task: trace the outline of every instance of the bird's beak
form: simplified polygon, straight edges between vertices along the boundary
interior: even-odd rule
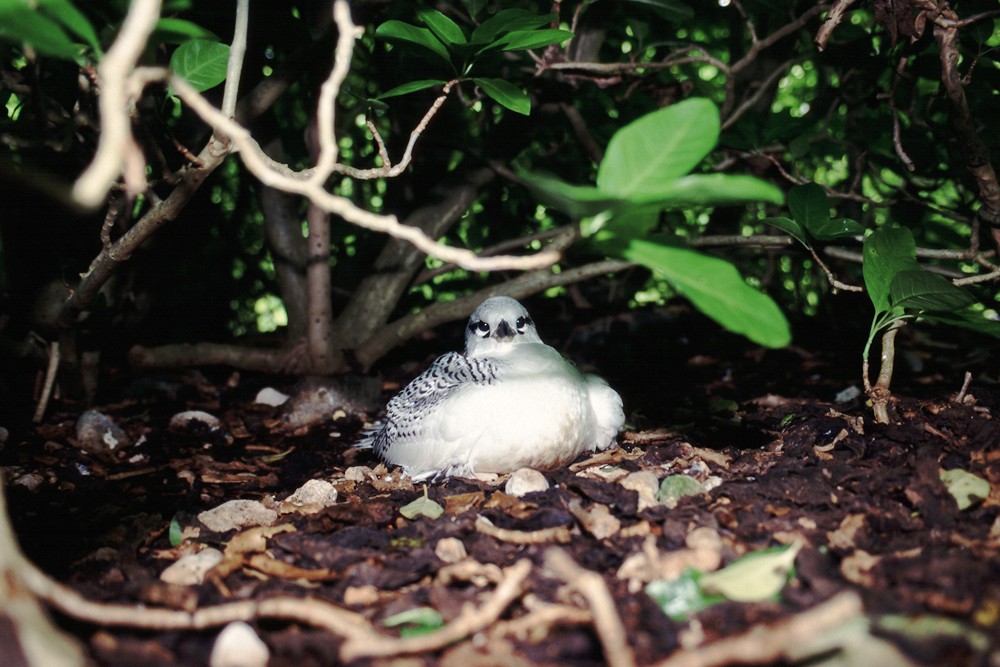
[[[501,321],[491,336],[501,342],[508,342],[515,337],[516,333],[507,323],[505,320],[501,320]]]

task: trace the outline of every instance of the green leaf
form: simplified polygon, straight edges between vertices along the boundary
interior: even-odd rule
[[[660,273],[701,311],[732,332],[744,335],[755,342],[770,347],[783,347],[790,342],[791,336],[788,322],[778,306],[769,296],[749,286],[733,265],[726,261],[685,248],[664,245],[640,239],[631,239],[623,254],[625,258],[644,265]]]
[[[191,21],[169,17],[158,19],[154,29],[154,37],[163,43],[174,44],[181,44],[192,39],[199,39],[216,42],[221,42],[220,38],[211,31]]]
[[[830,206],[828,198],[822,187],[814,183],[809,183],[802,185],[798,185],[791,188],[788,194],[788,206],[793,218],[805,229],[815,236],[814,230],[830,220]]]
[[[67,60],[75,60],[81,55],[81,47],[74,43],[55,21],[42,14],[31,9],[19,0],[0,0],[0,39],[16,44],[27,44],[34,48],[39,54]]]
[[[908,229],[893,225],[887,225],[877,229],[864,240],[863,247],[863,275],[867,291],[877,313],[886,312],[890,307],[890,287],[894,276],[900,271],[920,268],[915,259],[915,242],[912,234]]]
[[[170,547],[177,547],[183,540],[183,529],[177,517],[175,515],[169,523],[168,536]]]
[[[760,222],[773,226],[787,233],[807,247],[811,247],[804,229],[795,220],[785,217],[771,217],[761,220]]]
[[[959,310],[975,303],[975,298],[968,292],[956,286],[945,278],[922,269],[909,269],[898,272],[893,278],[890,284],[890,303],[895,307],[923,310],[946,311]]]
[[[686,174],[703,159],[717,143],[720,126],[718,110],[711,101],[701,98],[692,98],[646,115],[617,131],[608,145],[605,156],[598,170],[597,187],[610,195],[625,198],[661,187],[666,183]]]
[[[575,36],[570,31],[558,29],[544,29],[540,30],[534,30],[514,31],[506,34],[483,49],[483,51],[498,47],[504,51],[514,51],[541,48],[547,46],[560,43]]]
[[[662,208],[675,208],[687,206],[711,204],[718,205],[756,201],[765,201],[777,204],[783,203],[784,197],[780,189],[771,184],[751,176],[743,175],[713,174],[693,174],[676,179],[651,182],[646,186],[637,189],[625,198],[629,201],[638,204],[660,204]]]
[[[103,54],[97,34],[89,20],[68,0],[37,0],[37,8],[48,16],[58,21],[72,33],[85,41],[99,57]]]
[[[803,545],[800,541],[792,545],[749,553],[732,563],[724,569],[703,575],[699,582],[704,593],[724,595],[729,600],[740,602],[751,602],[768,600],[776,597],[788,581],[796,557]]]
[[[864,228],[860,223],[848,218],[831,218],[824,222],[809,230],[815,238],[825,241],[828,241],[850,236],[858,236],[864,234]]]
[[[400,41],[415,44],[431,51],[450,64],[451,57],[446,47],[430,30],[396,20],[391,20],[379,25],[375,32],[376,37],[392,41]]]
[[[991,488],[988,481],[964,470],[957,468],[953,469],[940,471],[940,478],[958,505],[960,511],[965,510],[983,501],[989,496]]]
[[[671,508],[676,507],[677,503],[682,497],[700,495],[705,490],[702,484],[696,479],[688,475],[678,474],[666,476],[661,483],[657,495],[657,500]]]
[[[433,79],[431,80],[423,80],[413,81],[393,88],[375,98],[376,100],[380,100],[407,94],[440,85],[447,84],[444,80]]]
[[[417,607],[390,616],[382,620],[382,626],[387,627],[397,627],[402,625],[409,626],[402,629],[400,635],[403,637],[424,635],[438,629],[444,625],[444,620],[440,613],[430,607]]]
[[[420,515],[426,516],[432,519],[438,519],[444,512],[443,506],[428,497],[426,484],[425,484],[423,495],[415,500],[400,508],[400,512],[405,518],[412,519]]]
[[[206,40],[191,40],[180,45],[173,53],[170,60],[170,68],[200,92],[213,88],[225,80],[229,53],[229,45]]]
[[[460,44],[466,44],[467,40],[465,33],[454,21],[440,11],[434,10],[422,10],[417,13],[418,18],[429,28],[440,41],[447,45]]]
[[[522,171],[517,174],[523,179],[524,183],[539,201],[547,206],[555,208],[574,218],[581,218],[594,215],[610,208],[620,201],[610,197],[591,186],[569,184],[558,177],[544,172],[526,172]]]
[[[540,15],[523,9],[505,9],[485,21],[473,31],[470,37],[470,43],[479,44],[487,44],[493,42],[501,33],[525,30],[531,30],[548,24],[556,18],[555,14]]]
[[[656,580],[649,583],[645,589],[645,593],[655,601],[666,616],[678,622],[684,621],[701,610],[725,600],[722,595],[706,595],[698,583],[703,574],[689,567],[675,580]]]
[[[1000,338],[1000,322],[986,318],[981,310],[967,308],[956,312],[925,312],[920,314],[920,319],[958,327]]]
[[[480,87],[484,93],[506,108],[521,114],[529,115],[531,107],[530,100],[525,92],[510,82],[504,79],[475,77],[471,80]]]

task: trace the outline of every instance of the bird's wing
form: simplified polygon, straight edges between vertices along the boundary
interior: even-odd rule
[[[457,352],[450,352],[440,357],[426,370],[409,384],[387,404],[384,426],[370,441],[376,452],[381,456],[391,444],[399,438],[419,437],[422,433],[424,420],[433,413],[437,406],[464,386],[493,384],[497,378],[497,364],[489,359],[479,358],[471,359]]]

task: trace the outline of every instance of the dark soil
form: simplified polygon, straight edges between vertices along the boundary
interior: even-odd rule
[[[208,371],[146,379],[97,406],[140,444],[100,457],[75,447],[74,423],[82,407],[56,404],[45,424],[13,436],[0,452],[15,531],[28,558],[90,600],[192,611],[237,600],[262,600],[284,596],[323,600],[368,618],[390,647],[400,630],[381,626],[382,619],[413,608],[433,608],[448,622],[489,604],[517,562],[530,561],[527,577],[490,626],[410,656],[419,663],[472,664],[602,664],[609,660],[607,624],[582,586],[553,564],[551,549],[560,549],[579,566],[600,575],[624,627],[624,639],[639,665],[685,655],[698,665],[753,661],[753,643],[735,657],[713,658],[696,650],[753,630],[786,628],[808,610],[848,590],[860,595],[867,625],[849,641],[831,633],[833,649],[856,642],[840,664],[860,664],[889,645],[892,664],[1000,666],[1000,397],[988,350],[966,345],[946,348],[904,331],[891,425],[873,424],[863,396],[836,403],[837,393],[860,382],[860,342],[835,328],[800,332],[798,347],[774,352],[755,347],[689,316],[662,315],[641,321],[618,318],[561,330],[564,353],[605,376],[625,396],[630,428],[600,462],[545,473],[551,488],[517,499],[503,493],[503,483],[451,479],[427,486],[427,495],[445,508],[442,517],[406,519],[398,510],[424,493],[362,451],[347,449],[364,424],[364,416],[347,414],[292,435],[279,430],[278,410],[252,403],[259,387],[289,388],[293,381]],[[683,552],[699,527],[719,536],[723,566],[750,551],[801,542],[794,570],[779,596],[751,602],[725,601],[679,621],[668,618],[638,584],[617,576],[623,564],[645,552],[661,557]],[[243,554],[235,565],[195,587],[163,585],[158,575],[182,553],[169,544],[168,525],[198,526],[197,514],[233,498],[260,499],[272,506],[312,478],[331,480],[340,492],[337,504],[313,514],[290,512],[277,519],[295,529],[270,536],[264,552]],[[218,630],[134,629],[56,614],[61,625],[85,644],[93,660],[102,665],[205,665]],[[321,623],[272,617],[250,621],[271,652],[271,666],[335,664],[346,639]],[[638,493],[621,485],[621,474],[641,470],[722,481],[706,493],[685,497],[672,509],[660,504],[640,509]],[[991,494],[962,511],[942,481],[940,471],[958,468],[990,482]],[[460,345],[437,339],[419,362],[412,346],[384,368],[388,396],[438,353]],[[223,429],[167,430],[170,415],[193,408],[221,417]],[[442,538],[458,538],[467,552],[467,568],[447,564],[436,550]],[[815,665],[837,653],[804,648],[798,656],[787,646],[757,661],[810,659]],[[188,543],[226,548],[235,534],[202,531]],[[620,523],[607,530],[588,521],[602,506]],[[361,479],[343,476],[350,465],[375,469]],[[480,517],[509,532],[484,530]],[[966,369],[973,382],[959,398]]]

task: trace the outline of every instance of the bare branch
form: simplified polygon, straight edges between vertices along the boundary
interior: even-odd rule
[[[842,21],[847,9],[857,0],[837,0],[831,9],[827,18],[818,30],[814,40],[819,51],[824,50],[833,32]]]
[[[237,0],[234,34],[233,40],[230,46],[230,51],[227,66],[226,82],[223,95],[222,112],[231,117],[235,116],[237,104],[240,79],[246,51],[249,14],[249,0]]]
[[[97,68],[100,85],[99,107],[101,118],[101,132],[95,157],[73,186],[71,195],[75,201],[88,208],[95,208],[103,203],[110,188],[120,174],[124,173],[126,188],[131,195],[138,195],[146,189],[144,158],[132,135],[128,110],[129,104],[127,80],[159,18],[160,0],[137,0],[132,3],[117,38]]]

